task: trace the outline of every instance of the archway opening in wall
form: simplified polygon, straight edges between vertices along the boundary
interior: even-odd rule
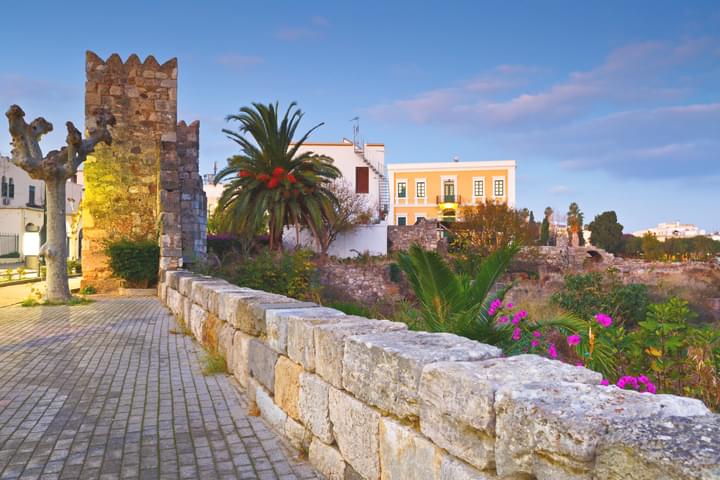
[[[602,255],[598,252],[594,250],[588,250],[587,253],[588,253],[589,261],[593,263],[602,263],[603,259]]]

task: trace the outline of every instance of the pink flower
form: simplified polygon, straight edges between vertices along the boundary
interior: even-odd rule
[[[515,314],[512,319],[511,322],[513,325],[518,325],[520,321],[520,317],[516,314]]]
[[[656,392],[656,388],[654,384],[653,383],[650,383],[646,384],[646,392],[648,392],[652,394],[655,394]]]
[[[583,367],[585,366],[584,363],[580,362],[577,362],[575,365],[578,367]]]
[[[531,342],[531,347],[535,348],[536,347],[541,343],[538,340],[534,339]]]
[[[516,341],[520,339],[522,334],[522,332],[520,328],[518,327],[516,327],[513,332],[512,339]]]
[[[513,307],[513,303],[508,303],[507,306],[508,309],[512,309]]]
[[[639,383],[647,385],[647,384],[651,383],[648,377],[644,375],[641,375],[637,377],[637,380]]]
[[[581,340],[581,338],[579,334],[574,334],[567,337],[567,341],[569,346],[575,346],[580,344]]]
[[[554,344],[550,344],[549,348],[548,349],[548,354],[552,359],[556,359],[558,355],[557,350]]]
[[[496,309],[498,309],[502,307],[502,301],[499,299],[495,299],[491,304],[491,308]]]
[[[603,378],[600,383],[600,385],[605,386],[609,386],[609,380]]]
[[[606,328],[612,325],[612,319],[610,316],[603,313],[597,313],[595,316],[596,321],[602,326]]]
[[[542,336],[542,335],[540,331],[536,330],[537,331],[533,331],[533,336],[537,338],[543,337]]]
[[[490,316],[494,316],[496,313],[496,309],[495,309],[491,307],[488,309],[488,313]]]
[[[500,323],[507,323],[509,319],[508,318],[507,316],[502,316],[498,318],[497,322]]]

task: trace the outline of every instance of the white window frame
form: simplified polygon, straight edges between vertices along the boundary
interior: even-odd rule
[[[504,199],[507,198],[507,181],[505,177],[501,176],[494,176],[493,178],[492,189],[492,197],[495,198],[500,198]],[[503,181],[503,194],[501,195],[496,195],[496,193],[495,182],[499,180]]]
[[[415,204],[426,204],[428,196],[428,186],[427,182],[425,178],[418,178],[414,180],[415,186],[414,185],[415,191]],[[417,186],[418,183],[424,183],[425,197],[418,197],[418,193]]]
[[[405,219],[405,226],[409,225],[408,224],[408,214],[397,214],[396,217],[396,225],[400,226],[401,225],[399,221],[401,217]]]
[[[457,177],[457,175],[450,176],[441,176],[440,181],[439,197],[444,201],[439,203],[445,203],[444,200],[445,195],[444,192],[444,185],[445,181],[452,180],[454,185],[454,195],[456,199],[460,197],[459,188]]]
[[[472,198],[474,203],[479,199],[485,199],[487,195],[486,187],[485,182],[485,177],[477,176],[472,177],[472,186],[471,184],[472,192]],[[475,183],[478,181],[482,182],[482,195],[476,197],[475,190]]]
[[[394,187],[395,189],[395,196],[399,203],[401,202],[407,204],[409,200],[408,183],[407,179],[403,178],[404,179],[396,179]],[[405,197],[400,197],[399,195],[398,188],[401,183],[405,183]]]
[[[415,223],[414,221],[413,226],[419,219],[419,217],[424,219],[427,220],[428,218],[425,212],[418,212],[414,214],[415,216]]]

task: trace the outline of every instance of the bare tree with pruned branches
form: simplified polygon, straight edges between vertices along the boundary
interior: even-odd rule
[[[47,240],[40,250],[45,257],[47,268],[47,300],[53,302],[66,302],[71,299],[68,281],[67,268],[66,221],[65,217],[67,180],[77,173],[79,167],[99,142],[111,143],[112,137],[107,127],[115,124],[115,118],[111,114],[101,111],[96,114],[96,128],[89,129],[89,137],[83,140],[81,132],[75,128],[72,122],[66,122],[68,134],[66,140],[67,145],[60,150],[53,150],[43,156],[39,143],[42,136],[54,130],[52,124],[40,116],[28,124],[24,121],[25,113],[18,105],[12,105],[6,113],[9,123],[9,129],[12,139],[12,162],[27,172],[31,178],[44,181],[46,186],[47,224]]]

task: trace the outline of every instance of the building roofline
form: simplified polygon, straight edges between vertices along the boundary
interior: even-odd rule
[[[460,170],[479,169],[502,168],[516,168],[516,160],[491,160],[489,161],[452,162],[405,163],[396,163],[387,165],[388,171],[420,171],[443,170]]]

